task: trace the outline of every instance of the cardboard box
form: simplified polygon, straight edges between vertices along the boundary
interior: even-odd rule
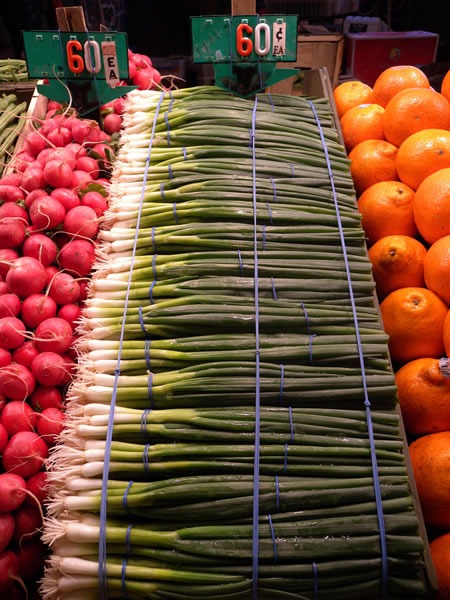
[[[439,34],[423,31],[391,32],[374,32],[350,33],[345,36],[345,70],[347,74],[370,85],[374,83],[379,74],[385,69],[392,66],[405,64],[412,65],[423,65],[433,63],[436,58],[439,39]]]

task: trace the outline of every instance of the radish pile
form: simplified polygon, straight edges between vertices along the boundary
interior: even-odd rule
[[[28,124],[28,131],[23,134],[21,150],[16,152],[7,172],[0,180],[0,550],[0,597],[33,598],[47,550],[40,537],[46,491],[45,462],[64,425],[65,394],[75,372],[77,358],[74,344],[95,258],[97,232],[108,204],[107,193],[111,163],[114,157],[114,139],[93,120],[82,118],[75,112],[49,100],[45,119]]]

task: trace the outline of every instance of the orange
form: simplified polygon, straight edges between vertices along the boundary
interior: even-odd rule
[[[372,102],[372,87],[358,80],[352,80],[343,82],[336,86],[333,91],[333,95],[337,113],[339,119],[341,119],[345,112],[351,108],[360,104]]]
[[[448,306],[439,296],[427,288],[417,287],[405,287],[393,291],[382,300],[380,307],[384,328],[389,337],[388,345],[392,360],[402,364],[417,358],[428,357],[440,358],[444,353],[443,332],[444,322],[448,312]]]
[[[429,88],[430,84],[428,79],[424,72],[417,67],[410,65],[395,65],[387,68],[379,74],[373,85],[373,97],[372,101],[377,103],[384,107],[388,104],[389,100],[397,93],[401,90],[413,87]]]
[[[368,139],[384,139],[384,127],[383,122],[384,112],[384,108],[377,104],[361,104],[351,108],[345,113],[340,121],[341,129],[346,150],[348,152],[361,142]]]
[[[405,287],[425,287],[423,263],[427,250],[423,244],[415,238],[404,235],[387,235],[374,243],[368,251],[368,255],[372,265],[372,271],[376,286],[378,298],[382,299],[394,290]]]
[[[417,188],[413,203],[413,212],[416,225],[420,234],[427,243],[432,244],[440,238],[450,234],[450,166],[439,170],[426,177]]]
[[[429,548],[438,586],[437,594],[433,596],[435,600],[450,600],[450,532],[442,532],[429,542]]]
[[[450,102],[450,69],[445,75],[442,81],[440,90],[441,94],[445,96],[448,101]]]
[[[399,368],[395,375],[399,402],[404,423],[407,434],[414,437],[432,433],[450,430],[450,379],[442,374],[439,367],[439,358],[424,357],[410,361]]]
[[[375,183],[363,191],[358,200],[358,209],[362,216],[362,225],[369,243],[374,243],[386,235],[399,234],[415,237],[417,232],[413,211],[413,203],[415,192],[404,183],[397,181],[386,180]]]
[[[443,333],[443,339],[445,351],[445,355],[449,358],[450,358],[450,310],[444,322]]]
[[[350,160],[350,170],[353,180],[356,193],[359,195],[366,189],[377,182],[392,180],[398,180],[396,164],[396,158],[398,150],[396,146],[384,140],[365,140],[356,145],[347,156]]]
[[[437,294],[450,306],[450,234],[437,240],[431,245],[426,254],[424,261],[424,275],[426,287]]]
[[[421,130],[433,128],[450,129],[450,104],[444,96],[431,88],[426,89],[420,88],[408,88],[398,92],[386,105],[384,115],[384,135],[386,140],[398,146],[411,134]]]
[[[450,525],[450,431],[444,431],[429,434],[419,437],[409,445],[409,452],[416,485],[425,525],[432,528],[441,529],[448,529]]]
[[[450,131],[443,129],[430,128],[419,131],[412,134],[405,139],[399,147],[396,160],[396,166],[399,179],[414,189],[417,189],[421,182],[429,175],[443,168],[450,167]]]

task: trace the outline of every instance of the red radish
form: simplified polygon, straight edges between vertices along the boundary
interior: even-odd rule
[[[78,122],[73,124],[72,131],[72,136],[74,141],[80,144],[84,144],[86,142],[97,142],[99,138],[99,126],[97,122],[93,120],[85,119],[79,119]]]
[[[25,201],[25,205],[28,210],[32,204],[37,198],[48,195],[48,192],[44,189],[37,189],[30,191],[26,196]]]
[[[1,412],[8,401],[9,401],[4,394],[0,393],[0,412]]]
[[[39,352],[38,352],[33,341],[27,340],[20,346],[13,351],[12,356],[12,361],[16,363],[20,364],[24,366],[30,370],[32,361]]]
[[[14,259],[6,275],[5,280],[9,287],[10,291],[17,294],[21,299],[33,293],[38,293],[42,291],[46,285],[47,281],[46,271],[44,265],[35,258],[28,256],[24,256]]]
[[[98,157],[110,163],[114,155],[114,152],[111,146],[105,143],[100,142],[96,144],[90,149],[89,153],[95,157],[99,156]]]
[[[9,293],[9,289],[5,281],[3,281],[0,277],[0,294],[4,294]]]
[[[80,205],[80,199],[75,191],[71,188],[54,188],[50,193],[50,197],[57,199],[65,208],[66,212],[75,207]]]
[[[77,158],[76,166],[76,170],[84,171],[90,174],[93,179],[97,179],[100,173],[100,170],[98,162],[95,158],[85,155],[87,156],[82,156]]]
[[[12,436],[5,447],[2,455],[3,465],[6,470],[12,474],[16,474],[25,479],[41,470],[45,460],[48,456],[48,447],[44,440],[36,433],[29,431],[20,431]]]
[[[5,185],[12,185],[18,187],[20,187],[21,179],[21,174],[15,172],[11,172],[7,174],[6,174],[1,177],[0,178],[0,186]]]
[[[6,430],[9,437],[20,431],[34,431],[37,424],[37,417],[38,415],[28,403],[18,400],[12,400],[6,404],[0,416],[0,421]]]
[[[90,286],[90,280],[86,278],[84,279],[79,280],[80,290],[80,295],[79,302],[84,302],[87,298],[89,294]]]
[[[93,177],[90,174],[83,170],[77,169],[73,171],[73,175],[72,179],[71,184],[74,189],[82,189],[92,181],[94,181]]]
[[[47,136],[48,141],[53,145],[57,147],[65,147],[72,140],[72,136],[71,132],[69,128],[62,126],[58,126],[60,127],[55,128],[48,133]]]
[[[26,150],[22,150],[14,155],[13,159],[10,163],[10,166],[14,167],[15,171],[21,174],[29,164],[31,164],[37,159],[33,154]]]
[[[23,504],[13,512],[13,517],[15,524],[15,528],[13,536],[14,540],[19,542],[27,540],[38,535],[42,526],[42,513],[40,509],[36,504],[33,506]]]
[[[42,385],[38,384],[28,400],[33,408],[41,411],[49,407],[61,409],[61,411],[64,406],[62,390],[56,386]]]
[[[39,294],[31,294],[24,299],[22,303],[22,309],[21,316],[23,321],[27,327],[34,329],[45,320],[56,316],[57,310],[57,305],[55,300],[50,295],[41,293]]]
[[[66,243],[61,249],[58,258],[61,268],[74,275],[80,277],[90,276],[95,259],[95,246],[91,241],[82,239],[77,239]]]
[[[63,109],[63,105],[59,102],[55,100],[50,99],[47,104],[47,110],[56,110],[58,111]]]
[[[132,63],[133,61],[136,65],[138,69],[140,69],[148,67],[152,67],[153,65],[152,61],[150,57],[144,54],[138,53],[133,53],[131,57]]]
[[[13,361],[11,353],[8,349],[0,348],[0,368],[5,367],[11,364],[12,360]]]
[[[14,202],[8,202],[0,206],[0,219],[7,218],[13,218],[21,220],[25,224],[29,223],[28,211],[19,204]]]
[[[43,150],[48,147],[48,143],[46,137],[42,135],[39,131],[32,131],[27,134],[26,140],[28,149],[35,157]]]
[[[108,207],[107,201],[100,192],[92,190],[85,193],[81,199],[81,206],[88,206],[93,209],[97,217],[101,217],[104,214]]]
[[[27,168],[23,171],[22,178],[21,187],[27,192],[37,189],[41,189],[45,187],[46,183],[44,176],[42,167],[36,162],[35,162],[26,167]]]
[[[15,259],[19,257],[19,253],[15,249],[11,248],[5,248],[0,246],[0,278],[5,279],[10,267]]]
[[[65,377],[60,385],[63,386],[67,386],[72,380],[74,376],[76,369],[76,365],[75,360],[69,351],[60,355],[64,358],[65,367]]]
[[[31,370],[19,363],[11,363],[11,364],[0,369],[0,392],[6,396],[10,401],[17,400],[23,401],[28,398],[28,396],[32,394],[36,385],[36,380]]]
[[[45,164],[43,173],[47,185],[54,187],[71,187],[73,175],[73,170],[68,161],[59,159],[50,160]]]
[[[154,75],[155,70],[151,67],[147,67],[138,69],[133,79],[133,84],[137,86],[141,90],[148,90],[153,88],[155,83],[155,73]]]
[[[35,340],[37,349],[41,352],[54,352],[60,354],[65,353],[69,348],[72,342],[73,333],[71,327],[68,322],[61,318],[53,317],[43,321],[36,327],[35,334]]]
[[[72,209],[66,213],[63,223],[63,228],[65,232],[73,236],[81,237],[91,239],[95,238],[99,229],[99,220],[93,208],[81,205]]]
[[[20,200],[24,199],[25,194],[23,190],[19,187],[14,185],[8,184],[0,184],[0,200],[4,202],[16,202]]]
[[[64,428],[64,422],[65,416],[63,412],[57,408],[46,408],[38,415],[37,424],[37,431],[48,444],[51,445],[55,444],[60,434]]]
[[[25,238],[25,224],[21,221],[14,218],[3,218],[0,222],[0,247],[5,248],[16,248],[21,246]]]
[[[88,150],[82,145],[76,142],[71,142],[65,146],[66,150],[70,150],[74,155],[76,159],[80,157],[85,156],[88,154]]]
[[[58,267],[55,265],[51,265],[47,267],[46,266],[47,286],[50,285],[54,277],[59,271]]]
[[[58,199],[48,195],[37,198],[31,205],[29,209],[29,213],[31,221],[35,226],[42,230],[50,230],[55,228],[62,224],[66,213],[65,208]]]
[[[19,562],[15,553],[9,550],[6,550],[0,554],[0,592],[4,593],[7,592],[9,598],[9,592],[15,583],[19,578]]]
[[[137,68],[136,63],[135,65],[134,61],[130,60],[128,63],[129,79],[132,80],[136,74]]]
[[[25,500],[27,493],[27,488],[25,480],[21,475],[13,473],[8,472],[0,474],[0,512],[10,512],[16,510]]]
[[[22,320],[12,316],[10,317],[4,317],[0,318],[0,348],[5,348],[10,350],[19,347],[25,340],[27,333],[26,328]]]
[[[44,234],[36,233],[26,239],[22,247],[22,252],[24,256],[30,256],[41,262],[46,267],[55,262],[58,252],[58,248],[51,238]]]
[[[47,474],[45,470],[41,470],[33,475],[26,479],[26,485],[27,489],[30,493],[25,499],[23,504],[30,505],[36,505],[36,499],[42,507],[42,505],[48,496],[48,487]]]
[[[8,440],[8,434],[6,429],[0,422],[0,453],[2,452]]]
[[[76,303],[79,299],[80,295],[80,286],[77,280],[73,276],[68,273],[62,272],[57,272],[53,278],[47,290],[48,295],[59,305],[72,304]]]
[[[54,160],[66,163],[69,165],[71,170],[75,169],[76,163],[76,157],[74,152],[73,147],[59,147],[55,148],[51,148],[49,153],[45,155],[45,163]],[[55,187],[67,187],[65,186],[52,186]]]
[[[37,381],[40,385],[54,387],[61,386],[67,381],[67,371],[66,360],[62,355],[55,352],[43,351],[38,354],[33,360],[31,366],[31,370]]]
[[[125,98],[122,96],[113,100],[113,108],[115,113],[119,115],[122,115],[124,111],[125,103]]]
[[[3,552],[8,546],[13,537],[15,529],[15,519],[12,513],[8,512],[0,512],[0,552]]]
[[[0,318],[8,316],[13,316],[17,317],[20,313],[21,309],[21,302],[20,298],[15,294],[10,292],[0,295]]]
[[[121,131],[122,125],[122,117],[118,114],[113,112],[106,115],[103,119],[102,124],[105,131],[109,134],[117,133]],[[141,89],[147,89],[146,87]]]
[[[57,313],[57,316],[66,320],[71,326],[73,331],[77,328],[82,312],[80,305],[73,303],[69,303],[61,306]]]

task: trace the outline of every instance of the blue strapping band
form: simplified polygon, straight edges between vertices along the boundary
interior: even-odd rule
[[[295,167],[293,163],[290,163],[291,175],[294,176],[295,176]]]
[[[147,332],[145,326],[142,309],[142,308],[141,304],[138,308],[138,312],[139,322],[142,330],[145,336],[147,336]]]
[[[168,176],[170,180],[173,179],[173,175],[172,166],[170,163],[168,166]]]
[[[151,358],[150,354],[151,346],[151,339],[147,338],[145,341],[144,346],[144,354],[146,362],[147,368],[147,370],[151,371]]]
[[[128,512],[128,504],[127,504],[129,492],[134,482],[132,479],[128,484],[124,493],[122,501],[124,510],[127,514]]]
[[[280,504],[280,497],[279,482],[278,475],[275,475],[275,484],[276,504],[276,511],[279,512]]]
[[[184,160],[187,160],[187,151],[185,147],[183,146],[182,148]]]
[[[177,213],[176,204],[174,201],[173,206],[173,212],[174,216],[175,224],[178,224],[178,218]]]
[[[252,145],[253,213],[253,223],[254,229],[253,233],[254,265],[254,291],[255,313],[255,368],[256,372],[255,407],[255,432],[254,455],[253,492],[253,528],[252,551],[252,600],[258,600],[259,540],[259,482],[260,460],[260,369],[259,310],[258,267],[257,220],[256,170],[255,134],[258,97],[256,95],[252,113],[252,130],[251,139]]]
[[[107,570],[106,566],[107,550],[106,533],[107,511],[107,497],[110,461],[110,457],[114,419],[114,414],[116,403],[120,372],[120,366],[126,322],[126,318],[130,294],[133,268],[137,245],[144,198],[150,160],[146,160],[142,186],[132,253],[131,267],[129,271],[119,343],[117,366],[114,373],[115,377],[110,406],[108,426],[106,434],[100,506],[99,539],[98,553],[99,571],[99,575],[98,579],[99,585],[99,600],[107,600]],[[156,121],[166,92],[163,90],[158,101],[154,116],[148,150],[148,156],[150,159],[150,155],[155,133]]]
[[[295,433],[294,425],[293,420],[292,408],[293,407],[289,406],[289,411],[290,429],[290,439],[292,443],[294,441]]]
[[[153,391],[152,387],[153,381],[153,373],[149,372],[147,378],[147,383],[148,395],[150,406],[153,410],[154,407],[153,402]]]
[[[308,312],[303,302],[301,302],[300,305],[301,306],[304,313],[305,319],[306,331],[309,336],[310,334],[310,325]]]
[[[283,473],[285,473],[287,472],[288,454],[289,446],[286,442],[285,444],[284,449],[284,458],[283,469]]]
[[[145,474],[149,472],[149,452],[150,444],[146,443],[148,444],[145,444],[143,452],[143,462]]]
[[[149,299],[151,304],[154,304],[153,294],[153,290],[157,282],[154,280],[153,280],[149,288]]]
[[[266,202],[267,212],[268,210],[269,220],[270,224],[272,224],[272,212],[271,207],[269,202]]]
[[[317,334],[314,333],[309,336],[309,361],[310,365],[313,365],[313,357],[312,348],[313,342],[314,336],[315,338]]]
[[[143,411],[143,412],[141,416],[140,423],[140,432],[143,438],[143,439],[147,440],[148,438],[147,422],[147,418],[149,414],[152,410],[148,408]]]
[[[276,538],[273,525],[272,518],[270,514],[268,514],[268,518],[269,526],[271,534],[273,546],[274,556],[274,563],[275,565],[278,561],[278,556]]]
[[[157,279],[157,267],[156,263],[157,259],[157,254],[153,254],[152,259],[152,272],[154,281],[158,280]]]
[[[279,402],[280,406],[282,404],[284,387],[284,364],[280,364],[280,379],[279,398]]]
[[[128,559],[128,557],[125,557],[122,562],[121,575],[121,587],[123,598],[127,600],[129,598],[127,590],[126,581],[126,570]]]
[[[160,186],[159,186],[162,199],[165,201],[166,199],[164,185],[163,183],[160,183]]]
[[[381,563],[381,577],[380,600],[387,600],[388,596],[388,558],[386,533],[383,510],[382,496],[378,470],[373,426],[365,367],[364,355],[358,323],[358,318],[356,304],[353,292],[351,273],[342,221],[340,216],[340,212],[330,159],[323,131],[316,111],[313,102],[308,101],[314,114],[318,127],[326,159],[329,176],[332,190],[345,266],[353,319],[355,326],[357,344],[360,364],[365,407],[374,483],[374,493],[376,501],[378,525],[380,536]]]
[[[314,561],[312,564],[313,574],[313,584],[314,600],[318,600],[318,570],[317,565]]]
[[[243,263],[240,249],[238,249],[237,252],[238,253],[239,267],[240,274],[244,273],[243,272]]]
[[[271,277],[272,295],[274,300],[277,300],[277,293],[275,283],[275,281],[273,277]]]
[[[128,557],[131,553],[131,530],[133,529],[133,525],[129,524],[126,531],[125,540],[125,552]]]

